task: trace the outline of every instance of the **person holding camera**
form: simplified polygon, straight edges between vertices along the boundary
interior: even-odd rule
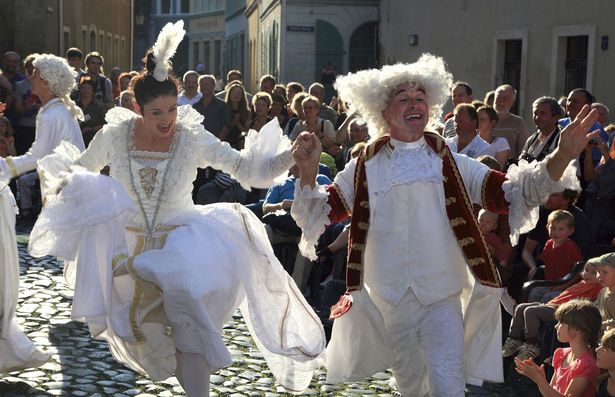
[[[544,96],[534,101],[532,106],[533,112],[533,121],[537,129],[537,131],[527,139],[520,155],[518,159],[523,159],[529,162],[535,161],[541,161],[550,153],[554,151],[558,144],[560,132],[558,124],[558,121],[562,113],[562,109],[555,98]]]
[[[107,110],[113,107],[113,103],[112,85],[110,80],[104,76],[103,71],[104,58],[99,52],[94,51],[87,54],[85,59],[86,69],[86,73],[94,83],[95,86],[94,91],[94,98],[99,102],[103,104]]]

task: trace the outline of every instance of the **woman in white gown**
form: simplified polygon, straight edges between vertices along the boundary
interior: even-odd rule
[[[239,306],[257,344],[277,380],[290,390],[302,390],[309,386],[313,370],[320,365],[325,343],[321,323],[275,257],[262,224],[251,212],[238,204],[194,205],[190,197],[197,167],[211,166],[230,174],[245,187],[269,185],[292,164],[291,147],[276,125],[270,125],[260,133],[248,135],[245,149],[238,152],[203,129],[201,115],[189,106],[177,107],[177,81],[168,72],[167,61],[184,35],[182,21],[163,29],[134,88],[140,115],[118,107],[107,112],[107,125],[97,133],[84,154],[66,144],[38,164],[44,175],[43,190],[50,198],[31,234],[30,252],[34,255],[52,254],[64,258],[66,278],[75,285],[72,318],[87,322],[93,336],[106,339],[116,359],[157,381],[175,374],[189,396],[209,396],[209,373],[233,363],[221,337],[222,326]],[[107,164],[111,167],[110,178],[83,170],[97,171]],[[61,172],[74,161],[71,174]],[[61,193],[53,197],[61,180]]]
[[[15,233],[15,218],[17,206],[10,189],[6,184],[0,182],[0,374],[15,371],[26,368],[37,367],[49,361],[50,355],[40,352],[15,323],[14,316],[17,304],[19,284],[19,261]]]

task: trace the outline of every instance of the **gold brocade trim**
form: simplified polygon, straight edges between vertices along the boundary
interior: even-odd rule
[[[365,244],[355,243],[354,242],[351,246],[352,249],[355,250],[364,251],[365,247]]]
[[[487,208],[487,194],[486,196],[487,185],[489,181],[489,178],[492,172],[493,171],[489,169],[485,175],[483,179],[482,185],[481,188],[481,196],[482,206],[483,208]]]
[[[170,232],[183,225],[159,225],[155,228],[154,232]],[[138,233],[147,233],[146,229],[144,227],[130,226],[126,226],[126,230],[131,232]]]
[[[447,207],[448,206],[452,204],[456,203],[456,198],[454,197],[449,197],[445,199],[445,203]]]
[[[358,227],[360,230],[364,230],[367,231],[369,227],[369,223],[363,222],[358,222]]]
[[[135,154],[133,151],[132,156],[132,158],[138,160],[152,160],[163,161],[169,159],[168,153],[163,153],[165,154],[161,156],[159,155],[149,155]]]
[[[347,264],[347,268],[361,271],[363,270],[363,267],[361,263],[357,263],[349,262]]]
[[[474,258],[472,259],[468,259],[468,261],[467,261],[470,266],[476,266],[485,263],[485,262],[484,258]]]
[[[363,181],[363,187],[366,188],[367,188],[367,182],[365,181]]]
[[[466,224],[466,220],[462,217],[458,217],[453,219],[452,220],[451,218],[450,223],[452,227],[457,227],[455,226]]]
[[[361,201],[360,204],[360,206],[367,209],[368,207],[369,209],[369,201]]]
[[[140,278],[137,277],[133,277],[135,283],[135,287],[132,301],[129,310],[129,320],[132,332],[137,342],[143,342],[145,338],[139,326],[137,319],[140,304],[141,304],[144,296],[144,292],[142,284]],[[130,257],[127,262],[126,266],[130,273],[132,275],[136,274],[136,270],[134,268],[134,257]]]
[[[112,260],[112,266],[115,271],[115,267],[120,265],[122,261],[126,260],[126,269],[135,282],[133,297],[129,310],[129,321],[132,332],[137,342],[141,342],[145,341],[145,337],[140,327],[138,320],[139,310],[143,303],[145,296],[145,284],[151,285],[154,289],[161,293],[160,287],[141,278],[134,266],[134,258],[138,255],[149,250],[163,248],[166,242],[167,238],[169,232],[181,226],[182,225],[159,225],[154,231],[162,234],[156,235],[149,239],[147,237],[145,228],[130,226],[125,229],[134,233],[139,233],[136,237],[137,241],[133,252],[133,256],[128,257],[126,254],[118,254]],[[173,333],[172,327],[168,326],[165,329],[165,334],[170,337]]]
[[[341,190],[338,185],[334,182],[332,185],[341,201],[347,214],[350,216],[352,215],[352,212],[347,203]]]
[[[470,244],[472,244],[476,241],[473,238],[469,237],[468,237],[460,240],[458,240],[458,243],[462,248]]]
[[[127,254],[123,253],[117,255],[112,258],[112,269],[115,271],[119,264],[125,260],[129,258],[129,257]]]
[[[11,176],[14,178],[18,176],[18,174],[16,166],[13,160],[12,156],[7,156],[5,159],[7,165],[11,173]]]
[[[487,244],[481,231],[476,217],[472,216],[469,220],[473,224],[475,229],[480,237],[480,242],[485,249],[485,252],[492,274],[494,274],[496,279],[499,278],[499,273],[490,252],[487,248]],[[460,181],[462,188],[461,194],[466,204],[466,208],[473,209],[473,205],[470,200],[466,190],[463,184],[463,180],[460,173],[457,165],[449,148],[445,146],[446,155],[451,157],[450,158],[451,167],[458,181]],[[483,179],[483,184],[485,184],[488,179],[487,177],[491,171],[490,169]],[[480,258],[479,264],[484,263],[486,259]],[[467,261],[472,267],[476,264],[472,264],[472,260]],[[483,190],[480,194],[485,194]],[[476,258],[473,262],[476,263]],[[450,224],[454,227],[453,223]],[[500,285],[494,284],[496,286]]]

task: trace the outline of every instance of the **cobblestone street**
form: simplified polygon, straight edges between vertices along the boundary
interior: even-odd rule
[[[111,355],[105,342],[92,339],[84,325],[70,320],[71,292],[64,283],[61,264],[53,258],[34,259],[26,253],[27,229],[18,231],[20,259],[20,290],[17,314],[21,326],[36,344],[52,354],[52,359],[42,367],[12,373],[0,378],[0,397],[23,396],[105,396],[122,397],[127,396],[156,397],[184,396],[183,390],[175,378],[155,383],[116,362]],[[211,396],[258,396],[275,397],[289,394],[275,382],[262,357],[256,349],[238,311],[231,321],[225,325],[224,338],[234,360],[233,366],[224,369],[211,376]],[[394,392],[388,385],[390,373],[380,373],[362,383],[335,385],[325,383],[325,372],[321,371],[314,376],[310,389],[301,395],[344,396],[392,396]],[[481,389],[472,389],[467,396],[528,396],[527,382],[521,382],[515,377],[515,385],[490,384]]]

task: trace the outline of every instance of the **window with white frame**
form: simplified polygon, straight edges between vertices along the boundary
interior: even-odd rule
[[[595,25],[569,25],[555,27],[553,31],[551,55],[551,64],[550,91],[557,95],[567,95],[573,88],[584,88],[591,91],[593,84],[593,70],[595,47]]]
[[[525,88],[527,61],[527,41],[528,34],[527,30],[517,29],[519,30],[500,31],[496,31],[494,36],[492,60],[492,87],[496,87],[505,84],[510,84],[517,90],[518,94],[515,103],[510,111],[519,115],[523,114],[523,105],[525,101]]]

